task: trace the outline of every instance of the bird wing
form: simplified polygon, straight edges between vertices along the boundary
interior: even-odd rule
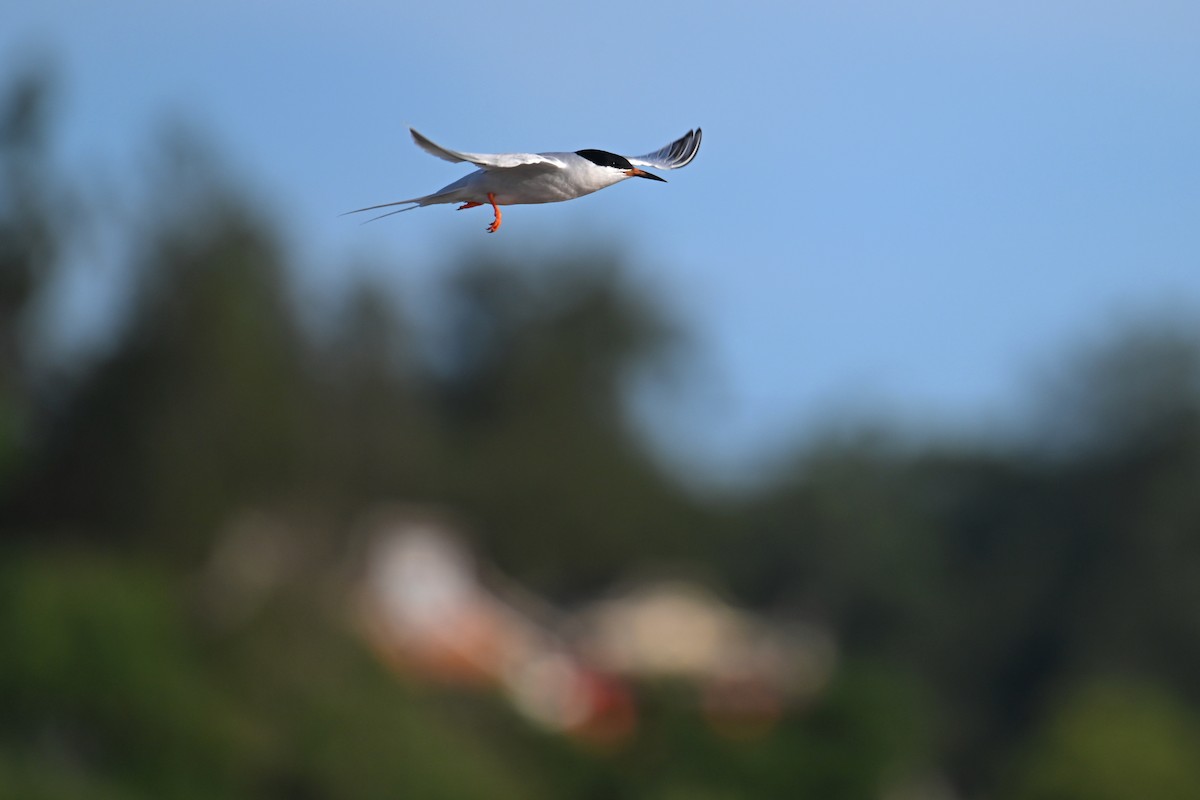
[[[702,135],[701,129],[697,128],[662,148],[656,151],[644,155],[627,157],[628,161],[635,166],[649,167],[659,169],[676,169],[686,166],[695,158],[700,146]]]
[[[469,162],[484,169],[506,169],[525,166],[539,166],[547,168],[562,168],[566,166],[561,160],[545,154],[524,153],[480,154],[454,151],[436,144],[414,129],[409,129],[417,145],[432,155],[450,162]]]

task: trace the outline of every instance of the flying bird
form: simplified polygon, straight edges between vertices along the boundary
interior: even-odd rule
[[[665,170],[684,167],[694,159],[700,146],[702,133],[699,127],[660,149],[640,156],[624,156],[598,149],[587,149],[569,152],[481,154],[454,151],[439,145],[410,127],[412,138],[426,152],[450,162],[469,162],[480,168],[430,195],[371,206],[345,213],[350,214],[398,206],[409,206],[382,214],[369,221],[433,204],[460,203],[459,210],[490,204],[494,211],[494,220],[487,228],[488,233],[500,229],[502,218],[500,206],[556,202],[574,199],[630,178],[637,177],[666,182],[663,178],[645,171],[642,167]]]

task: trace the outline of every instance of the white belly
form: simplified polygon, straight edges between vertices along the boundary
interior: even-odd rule
[[[536,173],[528,176],[513,176],[508,174],[486,173],[478,184],[483,189],[485,201],[487,192],[492,191],[499,205],[532,204],[558,202],[569,200],[591,193],[603,187],[596,185],[580,185],[569,180],[560,171]]]
[[[489,203],[488,193],[493,194],[499,205],[534,204],[566,201],[591,193],[624,179],[625,175],[609,170],[593,169],[589,161],[585,166],[573,168],[569,170],[525,168],[487,170],[481,169],[467,175],[436,193],[434,202],[462,202]]]

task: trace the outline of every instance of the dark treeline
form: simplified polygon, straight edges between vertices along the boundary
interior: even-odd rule
[[[285,242],[199,149],[176,141],[149,190],[157,216],[121,231],[131,289],[112,338],[73,369],[49,368],[34,355],[42,300],[87,235],[89,189],[55,172],[49,86],[36,71],[3,87],[0,130],[0,797],[47,798],[515,798],[948,797],[1044,800],[1195,797],[1200,780],[1200,339],[1182,325],[1141,326],[1066,360],[1020,441],[912,443],[879,431],[800,446],[754,489],[713,500],[685,487],[639,437],[625,405],[630,376],[681,357],[680,337],[661,310],[624,280],[618,257],[571,254],[522,264],[465,256],[441,277],[436,321],[418,326],[372,285],[349,288],[319,332],[297,311]],[[559,604],[594,596],[643,562],[685,563],[749,606],[828,628],[842,652],[834,682],[811,706],[793,710],[770,735],[747,742],[717,738],[666,689],[647,696],[647,718],[635,741],[616,752],[594,752],[535,730],[494,699],[428,691],[394,679],[359,644],[339,605],[363,516],[392,501],[447,508],[464,521],[488,562]],[[204,578],[224,533],[248,514],[268,515],[289,529],[294,553],[266,599],[241,615],[224,614]]]

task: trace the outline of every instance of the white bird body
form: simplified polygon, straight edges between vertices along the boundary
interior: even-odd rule
[[[443,203],[467,202],[488,203],[488,195],[492,193],[498,205],[535,204],[566,201],[586,195],[631,177],[618,170],[598,166],[573,152],[563,153],[556,152],[540,154],[547,161],[498,170],[481,168],[429,195],[408,201],[421,206]]]
[[[411,128],[414,141],[430,154],[451,162],[469,162],[480,168],[431,194],[355,210],[351,213],[402,205],[410,206],[386,213],[374,219],[424,206],[448,203],[463,203],[460,210],[490,203],[495,211],[495,220],[487,229],[492,233],[501,226],[501,205],[535,204],[566,201],[589,194],[632,177],[642,177],[660,181],[665,180],[643,170],[643,166],[661,169],[675,169],[689,164],[698,151],[702,133],[697,129],[655,152],[640,156],[628,157],[593,149],[570,152],[482,154],[453,151],[436,144]]]

